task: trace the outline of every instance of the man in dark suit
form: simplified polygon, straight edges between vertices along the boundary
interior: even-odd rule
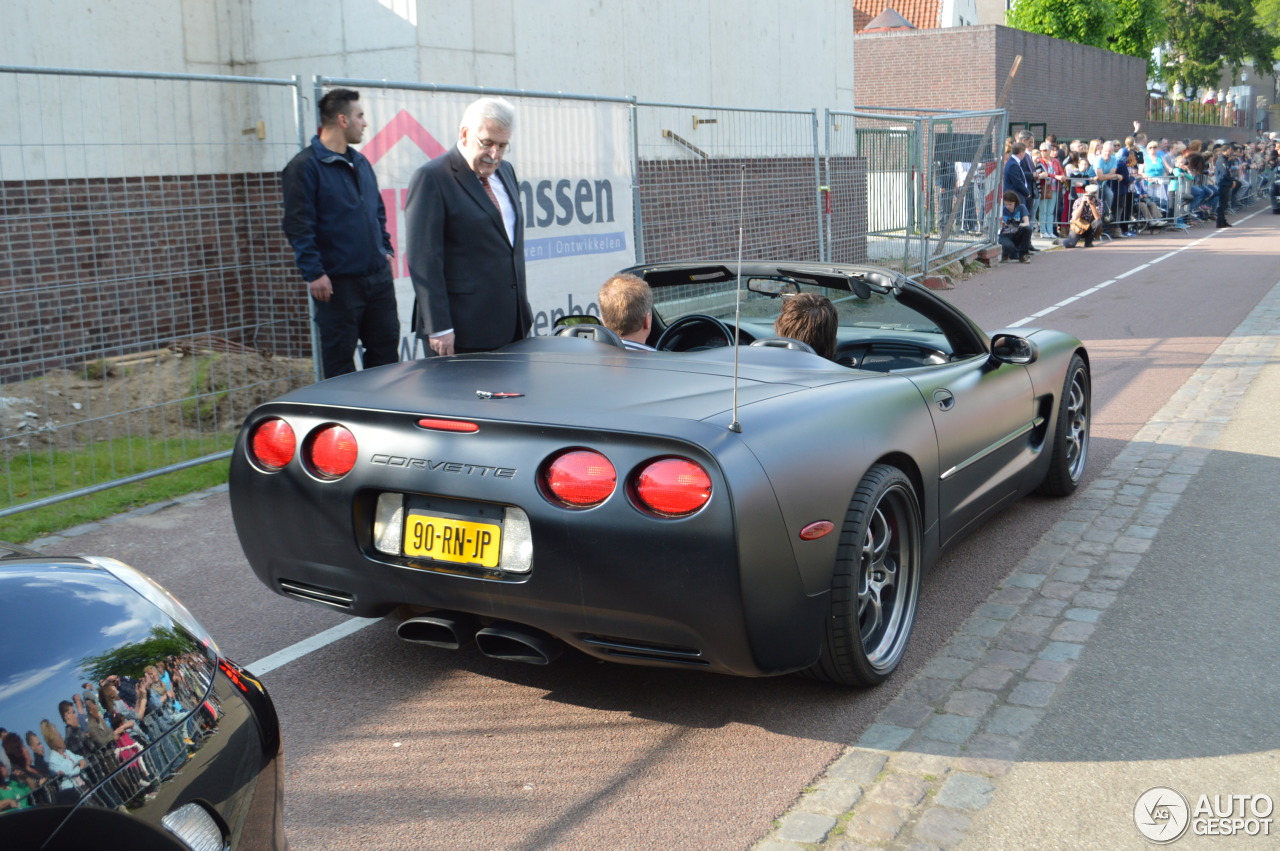
[[[1003,173],[1004,190],[1017,193],[1021,204],[1029,208],[1032,193],[1026,175],[1026,171],[1022,164],[1022,160],[1026,156],[1024,146],[1020,143],[1015,143],[1012,148],[1010,157],[1005,163]]]
[[[493,350],[527,336],[533,317],[527,296],[522,223],[517,182],[513,167],[503,159],[509,147],[515,108],[502,98],[484,97],[472,103],[463,114],[457,146],[418,169],[411,180],[406,201],[408,265],[416,296],[415,315],[416,334],[438,355]]]

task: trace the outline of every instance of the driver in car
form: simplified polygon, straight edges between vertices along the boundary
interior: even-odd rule
[[[652,328],[653,296],[649,285],[639,277],[629,274],[619,274],[608,279],[601,287],[598,293],[602,324],[619,335],[628,350],[656,351],[646,343]]]
[[[785,298],[779,315],[775,321],[774,328],[775,334],[807,343],[821,356],[834,360],[835,354],[838,320],[836,308],[828,297],[814,293],[802,292]]]

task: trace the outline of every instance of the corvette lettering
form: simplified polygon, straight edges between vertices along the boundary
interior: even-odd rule
[[[382,466],[406,468],[432,472],[454,473],[468,475],[491,476],[497,478],[512,479],[516,474],[516,469],[483,465],[386,455],[387,454],[376,454],[370,459],[371,463]]]

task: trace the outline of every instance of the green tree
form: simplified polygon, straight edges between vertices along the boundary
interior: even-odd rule
[[[1026,31],[1099,48],[1109,49],[1109,37],[1115,28],[1116,18],[1115,4],[1109,0],[1018,0],[1005,16],[1009,26]]]
[[[1165,37],[1168,15],[1167,0],[1018,0],[1006,16],[1011,27],[1148,60],[1150,72],[1155,70],[1151,60],[1154,48]]]
[[[1270,68],[1280,40],[1256,17],[1253,0],[1168,0],[1170,7],[1167,51],[1162,64],[1161,75],[1165,80],[1199,88],[1217,85],[1223,68],[1229,68],[1234,76],[1244,64],[1252,64],[1256,67]]]
[[[96,682],[111,674],[140,677],[145,667],[170,655],[180,655],[190,652],[198,647],[198,641],[181,627],[169,627],[157,625],[152,627],[149,637],[141,641],[122,645],[105,653],[89,656],[80,660],[79,667],[86,679]]]
[[[1256,15],[1259,26],[1269,34],[1280,39],[1280,0],[1256,0]],[[1272,59],[1280,60],[1280,45],[1272,53]]]
[[[1169,6],[1167,0],[1114,0],[1112,6],[1115,14],[1114,28],[1108,37],[1106,47],[1116,53],[1147,59],[1148,73],[1153,75],[1157,71],[1152,58],[1156,46],[1164,41],[1168,30]]]

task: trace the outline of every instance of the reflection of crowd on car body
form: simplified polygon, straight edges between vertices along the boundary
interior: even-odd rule
[[[0,727],[0,811],[52,804],[74,804],[95,785],[94,804],[111,808],[125,808],[155,793],[159,785],[180,769],[216,719],[218,709],[202,698],[213,675],[208,661],[197,652],[170,656],[142,669],[140,677],[110,674],[95,684],[88,682],[50,708],[52,716],[39,720],[38,729],[23,734]]]

